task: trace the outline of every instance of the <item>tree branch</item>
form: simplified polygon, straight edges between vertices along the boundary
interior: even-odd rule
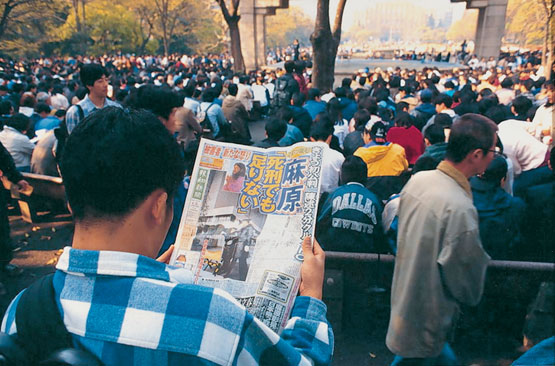
[[[231,21],[231,16],[227,8],[227,6],[225,2],[225,0],[216,0],[218,3],[222,11],[225,21],[229,23],[230,19]]]
[[[347,0],[340,0],[336,10],[336,12],[333,29],[332,32],[333,37],[336,42],[339,42],[341,37],[341,33],[342,21],[345,7],[346,3]]]

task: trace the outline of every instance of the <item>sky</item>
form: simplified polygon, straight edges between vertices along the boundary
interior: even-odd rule
[[[447,11],[451,8],[453,9],[453,21],[459,20],[462,16],[465,8],[465,3],[451,3],[450,0],[408,0],[415,4],[434,11],[434,12],[443,13]],[[347,0],[343,20],[342,29],[345,30],[349,29],[353,23],[356,13],[378,3],[383,3],[392,2],[396,0]],[[317,0],[290,0],[290,6],[297,6],[303,9],[306,14],[315,20],[316,14],[316,8]],[[335,10],[337,6],[338,0],[330,0],[330,22],[333,22],[335,14]]]

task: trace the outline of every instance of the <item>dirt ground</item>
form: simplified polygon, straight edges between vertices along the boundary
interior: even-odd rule
[[[3,313],[15,295],[42,275],[52,272],[63,247],[71,244],[73,228],[68,214],[45,218],[45,222],[37,224],[26,223],[17,216],[10,216],[11,234],[13,241],[19,248],[14,253],[13,263],[22,267],[24,271],[20,277],[2,279],[8,290],[8,295],[0,297],[0,309]],[[352,329],[344,329],[341,333],[336,331],[334,365],[365,366],[389,365],[394,356],[387,349],[384,343],[389,314],[389,293],[386,282],[391,280],[384,277],[383,281],[386,288],[384,292],[368,293],[363,295],[372,314],[371,321],[358,324]],[[483,320],[483,316],[476,316],[484,311],[479,309],[464,313],[452,345],[462,365],[499,366],[509,365],[519,354],[517,349],[520,345],[518,329],[520,325],[516,324],[516,329],[503,329],[503,327],[491,327],[489,322]],[[507,300],[498,298],[499,294],[493,294],[492,306],[496,307]],[[508,301],[522,301],[508,299]]]

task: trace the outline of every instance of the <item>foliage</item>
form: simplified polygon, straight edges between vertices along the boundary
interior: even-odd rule
[[[225,47],[224,29],[221,14],[210,6],[214,0],[0,0],[0,15],[6,4],[17,3],[18,7],[12,10],[7,20],[6,32],[0,32],[0,52],[13,57],[35,57],[39,56],[87,54],[98,55],[117,52],[142,54],[146,53],[181,52],[194,53],[221,52]]]
[[[310,36],[313,30],[313,21],[298,7],[292,6],[287,9],[276,9],[276,16],[266,17],[266,41],[267,47],[275,48],[276,47],[285,47],[292,44],[295,39],[298,39],[300,44],[306,46],[310,44]]]
[[[477,22],[478,16],[478,11],[474,9],[469,10],[465,10],[462,18],[457,21],[453,23],[447,32],[446,36],[447,40],[458,42],[461,41],[474,39],[476,31]]]
[[[62,0],[21,0],[17,1],[9,0],[2,0],[0,3],[0,10],[2,19],[2,23],[0,27],[0,53],[10,55],[17,57],[27,57],[34,56],[40,53],[42,45],[51,40],[45,36],[50,30],[63,24],[67,15],[67,4]]]
[[[522,46],[539,45],[543,43],[545,32],[545,12],[540,0],[509,0],[507,11],[505,33],[506,39]]]

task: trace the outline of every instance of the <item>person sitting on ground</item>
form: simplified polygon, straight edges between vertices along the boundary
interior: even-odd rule
[[[522,95],[518,95],[513,101],[511,107],[511,112],[515,115],[514,119],[522,121],[526,121],[528,112],[533,106],[532,100]]]
[[[385,125],[381,122],[377,122],[372,125],[371,129],[365,128],[363,134],[364,146],[357,149],[353,155],[358,156],[367,164],[368,170],[368,177],[383,176],[398,176],[408,169],[408,162],[406,158],[405,151],[403,147],[395,143],[387,142],[386,137],[386,130]]]
[[[325,317],[326,307],[321,301],[324,270],[324,253],[316,241],[313,248],[308,237],[303,243],[304,262],[301,269],[300,296],[295,300],[291,320],[280,337],[252,315],[228,293],[222,290],[192,284],[193,273],[185,269],[166,265],[171,249],[156,262],[155,258],[172,219],[172,197],[184,174],[184,162],[177,142],[155,116],[148,112],[108,108],[88,117],[78,125],[68,139],[61,165],[62,174],[75,225],[72,246],[65,248],[59,259],[53,279],[54,294],[61,316],[75,346],[91,352],[105,365],[133,365],[139,360],[150,365],[174,364],[241,365],[246,363],[264,364],[269,362],[324,365],[330,363],[333,346],[333,334]],[[10,334],[18,333],[16,321],[20,294],[10,303],[1,330]]]
[[[355,122],[355,130],[351,132],[345,137],[343,151],[345,156],[353,155],[356,150],[360,147],[364,145],[364,141],[362,136],[365,126],[370,119],[370,113],[365,109],[360,109],[355,113],[353,118]]]
[[[508,168],[505,158],[497,155],[492,161],[483,174],[469,178],[472,191],[474,205],[478,212],[481,243],[483,247],[492,259],[502,260],[517,259],[514,255],[514,250],[519,247],[522,241],[521,228],[522,220],[525,210],[524,202],[519,198],[513,197],[503,189],[506,179]]]
[[[399,144],[405,149],[406,157],[410,165],[413,165],[423,152],[425,148],[423,135],[414,125],[414,119],[408,112],[399,112],[395,119],[395,126],[389,129],[387,133],[387,141]]]
[[[532,260],[550,263],[555,262],[555,252],[552,233],[555,226],[555,148],[552,148],[549,154],[549,168],[552,175],[550,180],[542,184],[536,185],[528,188],[524,191],[523,195],[527,208],[523,225],[524,229],[524,243],[532,243],[534,244],[523,248],[519,252],[519,260]]]
[[[239,89],[236,84],[230,84],[228,87],[228,94],[224,99],[222,105],[223,114],[227,120],[231,125],[231,136],[225,141],[248,145],[252,144],[250,131],[248,125],[250,119],[249,114],[245,107],[243,102],[236,98]]]
[[[267,119],[265,124],[266,138],[259,142],[254,144],[253,146],[262,148],[279,147],[279,142],[284,136],[287,130],[287,123],[279,118],[274,117]]]
[[[341,185],[330,193],[322,206],[317,219],[316,228],[316,237],[324,250],[347,252],[362,252],[371,253],[384,248],[384,240],[381,222],[382,206],[377,196],[366,188],[367,170],[366,164],[358,156],[348,156],[341,166],[340,177]]]
[[[279,118],[287,123],[287,129],[285,134],[279,141],[279,146],[289,146],[295,144],[295,143],[304,141],[303,134],[299,128],[293,124],[294,117],[292,109],[288,107],[283,107],[278,110],[278,118]]]
[[[37,136],[48,131],[52,130],[60,125],[61,119],[55,116],[50,115],[51,109],[49,105],[45,103],[38,103],[35,107],[35,112],[40,115],[41,119],[36,122],[35,126],[35,133]]]
[[[419,93],[421,103],[412,111],[412,115],[415,117],[415,121],[414,125],[420,130],[424,127],[431,117],[437,113],[434,104],[432,104],[433,92],[429,89],[424,89]]]
[[[311,127],[311,135],[310,140],[314,142],[323,142],[326,144],[324,148],[322,163],[322,175],[320,183],[320,194],[333,192],[338,187],[339,183],[340,170],[344,160],[344,156],[339,152],[329,147],[332,140],[333,130],[332,124],[330,118],[324,115]]]
[[[291,104],[289,107],[293,113],[293,119],[292,124],[302,131],[304,138],[308,138],[310,134],[310,130],[313,120],[309,113],[303,106],[305,99],[304,94],[300,93],[294,93],[291,100]]]
[[[423,154],[418,158],[431,157],[438,161],[442,161],[445,156],[448,143],[446,141],[445,135],[445,131],[444,127],[439,124],[434,124],[426,129],[425,140],[426,148]],[[446,116],[449,118],[449,116],[445,115]]]
[[[319,89],[315,88],[310,88],[308,91],[308,99],[303,106],[304,109],[307,110],[310,115],[312,122],[320,112],[325,112],[326,108],[326,103],[321,101],[321,93]]]
[[[0,133],[0,142],[11,155],[18,171],[23,172],[30,172],[31,158],[35,146],[26,135],[27,130],[30,124],[30,118],[23,114],[17,113],[8,119],[7,123]]]

